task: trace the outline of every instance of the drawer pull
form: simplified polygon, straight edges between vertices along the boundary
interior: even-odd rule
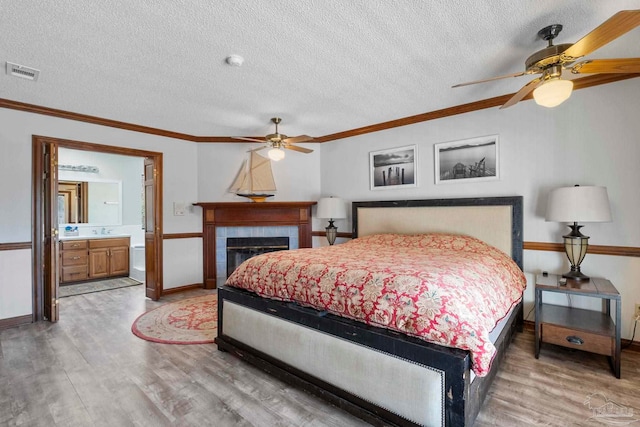
[[[582,345],[584,344],[584,340],[577,336],[567,336],[566,339],[569,343],[577,345]]]
[[[79,256],[75,256],[71,258],[74,260],[78,260],[81,258]]]

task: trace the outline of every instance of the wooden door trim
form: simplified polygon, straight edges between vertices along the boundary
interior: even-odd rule
[[[158,204],[162,204],[162,157],[144,159],[144,172],[143,172],[145,204],[147,200],[147,189],[150,181],[153,189],[153,198],[152,224],[149,223],[150,213],[148,209],[145,211],[144,224],[145,231],[144,235],[145,247],[145,296],[153,300],[157,300],[162,296],[163,290],[163,270],[157,260],[162,258],[163,249],[162,228],[162,213],[158,208]],[[151,253],[155,255],[155,261],[151,267],[149,260]],[[148,170],[148,166],[152,166],[151,179],[149,179]],[[151,224],[152,231],[148,232]]]
[[[58,147],[87,151],[125,155],[137,157],[146,157],[153,158],[157,165],[158,173],[158,183],[154,200],[154,206],[158,221],[158,226],[162,236],[162,163],[163,153],[151,151],[71,140],[39,135],[32,135],[32,241],[29,247],[33,248],[33,267],[32,271],[33,293],[33,308],[32,317],[33,321],[43,320],[43,280],[41,267],[43,260],[43,246],[39,235],[39,231],[44,223],[42,208],[43,207],[42,192],[42,179],[44,168],[41,159],[42,150],[45,144],[52,144]],[[159,272],[158,291],[162,295],[162,251],[160,250],[155,261]],[[59,260],[56,259],[54,268],[58,267]]]
[[[44,148],[47,141],[40,141],[34,136],[32,139],[32,241],[33,252],[32,279],[33,292],[32,309],[32,321],[43,320],[44,316],[44,280],[41,267],[44,262],[44,246],[39,234],[44,225],[43,204],[42,192],[43,188],[44,166],[42,159]]]

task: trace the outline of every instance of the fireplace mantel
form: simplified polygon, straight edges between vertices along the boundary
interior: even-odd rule
[[[310,248],[312,244],[311,225],[311,207],[317,203],[313,201],[299,201],[297,202],[265,202],[261,203],[247,202],[200,202],[193,204],[203,208],[203,277],[205,288],[210,289],[216,289],[216,227],[251,226],[298,226],[299,248]]]

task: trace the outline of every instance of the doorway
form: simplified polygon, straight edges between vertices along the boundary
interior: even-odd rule
[[[48,320],[54,322],[58,320],[59,253],[58,180],[58,149],[62,147],[79,150],[139,157],[144,159],[144,198],[145,204],[144,217],[145,275],[145,295],[152,300],[158,300],[162,293],[162,153],[40,136],[33,136],[32,142],[33,154],[33,201],[32,205],[34,269],[33,274],[33,321]]]

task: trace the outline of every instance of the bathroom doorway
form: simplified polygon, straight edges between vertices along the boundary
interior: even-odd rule
[[[140,186],[141,190],[140,197],[144,199],[144,210],[138,214],[145,216],[141,220],[144,230],[141,237],[136,239],[137,245],[144,248],[145,296],[157,301],[162,292],[162,247],[161,242],[162,206],[162,153],[45,137],[33,136],[33,217],[34,271],[33,308],[35,320],[43,320],[58,321],[58,315],[60,272],[60,249],[59,242],[62,233],[72,238],[77,226],[66,224],[64,230],[60,230],[60,218],[69,218],[60,215],[59,203],[64,203],[64,199],[59,198],[58,190],[59,172],[59,150],[70,149],[93,153],[105,153],[143,158],[143,168]],[[113,233],[115,228],[99,227],[95,228],[88,224],[91,233],[98,235]],[[116,207],[116,202],[112,200],[112,209]]]

